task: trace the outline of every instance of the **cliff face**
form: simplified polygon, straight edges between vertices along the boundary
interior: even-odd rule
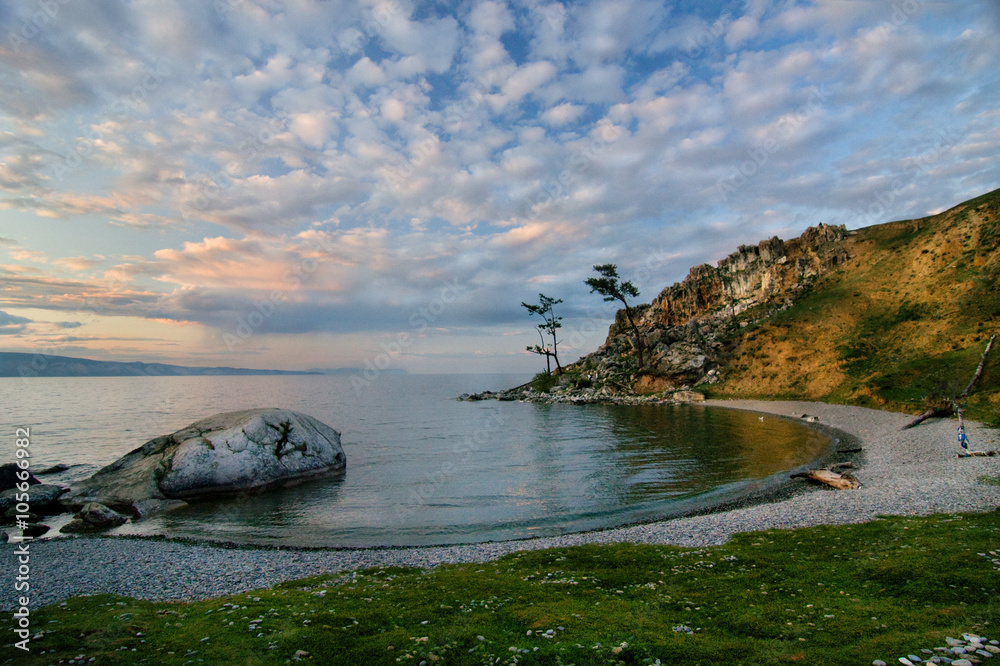
[[[786,293],[798,291],[811,279],[836,267],[849,258],[842,244],[848,235],[845,226],[824,226],[809,228],[801,237],[786,242],[776,237],[761,242],[756,246],[743,246],[713,267],[707,264],[693,267],[685,280],[663,290],[646,313],[647,320],[667,326],[676,326],[709,316],[731,317]]]
[[[818,226],[791,240],[770,239],[738,250],[715,265],[696,266],[684,280],[663,290],[650,305],[635,307],[645,350],[645,367],[639,370],[631,331],[620,311],[603,347],[572,366],[564,383],[599,396],[657,392],[696,387],[718,397],[780,397],[829,401],[920,412],[928,406],[960,394],[979,363],[987,340],[1000,330],[1000,193],[999,189],[931,217],[880,224],[848,233],[844,227]],[[994,350],[972,395],[964,402],[968,416],[1000,423],[1000,355]]]
[[[604,346],[578,363],[596,370],[598,377],[616,377],[619,385],[624,384],[640,394],[717,382],[725,334],[735,327],[746,326],[787,306],[817,278],[847,261],[848,253],[843,244],[849,235],[844,226],[822,226],[808,229],[800,238],[784,241],[775,237],[753,246],[743,246],[713,267],[707,264],[694,267],[683,281],[663,290],[650,305],[636,308],[637,323],[646,348],[646,367],[639,377],[634,355],[635,340],[622,310],[618,314]]]

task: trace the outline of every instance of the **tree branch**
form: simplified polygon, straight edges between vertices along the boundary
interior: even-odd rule
[[[956,400],[967,397],[983,374],[987,360],[988,355],[991,349],[996,336],[995,333],[990,339],[983,353],[979,364],[971,380],[964,390],[958,397],[953,400],[949,400],[947,406],[938,406],[932,407],[903,426],[902,430],[910,429],[931,418],[950,416],[957,408]]]
[[[972,379],[961,394],[957,397],[963,398],[968,396],[984,371],[988,355],[990,352],[996,336],[995,333],[990,339],[981,357],[981,359]]]

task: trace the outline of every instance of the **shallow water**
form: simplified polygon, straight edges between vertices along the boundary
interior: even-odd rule
[[[13,428],[31,426],[34,470],[59,462],[75,466],[49,480],[66,483],[81,479],[146,441],[216,412],[264,406],[286,407],[309,414],[340,430],[348,462],[346,473],[267,493],[197,503],[181,511],[121,527],[115,533],[158,534],[243,542],[305,546],[433,545],[552,535],[655,519],[707,506],[773,480],[825,453],[829,439],[797,423],[740,411],[694,406],[543,405],[526,403],[456,402],[459,393],[515,386],[526,379],[519,376],[384,375],[357,391],[347,376],[53,378],[0,379],[0,402],[5,408],[7,437],[1,449],[5,461],[13,458]]]

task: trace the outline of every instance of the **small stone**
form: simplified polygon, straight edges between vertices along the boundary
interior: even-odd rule
[[[904,657],[900,657],[899,662],[903,664],[905,666],[914,666],[913,662],[911,662],[908,658]]]
[[[888,666],[887,663],[879,659],[877,659],[872,662],[872,666]]]
[[[922,663],[923,659],[918,656],[911,654],[906,656],[915,664],[920,663]]]
[[[979,655],[984,657],[988,659],[991,659],[994,655],[984,649],[978,649],[974,652]]]
[[[973,666],[972,662],[966,659],[959,659],[952,662],[951,666]]]

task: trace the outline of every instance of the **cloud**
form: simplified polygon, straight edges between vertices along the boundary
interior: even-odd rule
[[[998,186],[999,94],[989,83],[1000,65],[1000,23],[991,5],[844,2],[837,0],[757,0],[693,6],[647,0],[513,3],[471,0],[456,5],[397,2],[243,2],[235,3],[66,3],[36,36],[0,52],[0,189],[7,257],[0,307],[34,307],[160,322],[194,322],[216,334],[277,293],[282,316],[269,318],[266,331],[291,335],[398,330],[450,280],[466,288],[444,319],[473,328],[518,323],[517,301],[532,298],[531,281],[546,275],[546,289],[565,291],[567,309],[583,311],[590,296],[578,286],[594,262],[640,267],[654,246],[673,250],[656,279],[682,278],[688,266],[775,233],[795,234],[811,223],[838,221],[853,225],[916,215]],[[877,221],[865,213],[886,190],[900,192]],[[33,5],[6,8],[5,26],[32,19]],[[37,216],[57,231],[40,241]]]
[[[22,317],[12,315],[0,310],[0,336],[9,335],[22,335],[27,329],[32,320]]]
[[[99,255],[94,257],[76,256],[78,257],[66,257],[53,259],[51,263],[70,271],[83,271],[103,263],[107,259],[103,256]]]

